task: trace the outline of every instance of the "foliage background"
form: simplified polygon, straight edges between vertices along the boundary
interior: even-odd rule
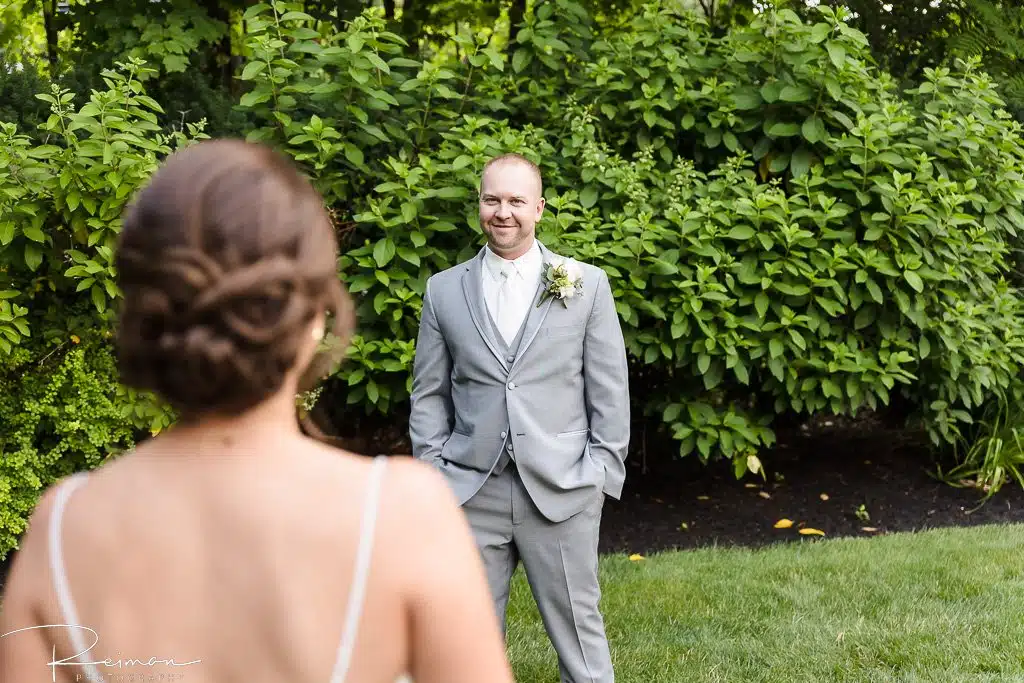
[[[87,3],[16,2],[26,17],[14,31],[10,11],[0,12],[5,63],[0,73],[0,259],[0,557],[13,547],[40,489],[68,472],[94,466],[174,421],[154,399],[125,391],[117,382],[110,337],[118,296],[111,259],[123,206],[169,151],[209,135],[244,135],[282,148],[312,176],[333,213],[343,251],[338,272],[358,301],[360,325],[349,360],[319,393],[318,412],[336,426],[376,413],[393,421],[406,408],[421,298],[427,277],[474,254],[481,244],[474,198],[480,168],[492,154],[520,150],[542,165],[550,209],[540,226],[542,240],[559,252],[598,264],[609,273],[627,339],[637,420],[671,434],[683,455],[732,458],[738,476],[757,471],[780,422],[801,415],[882,410],[924,427],[938,447],[960,442],[992,403],[1019,400],[1022,332],[1016,263],[1024,188],[1020,125],[1006,109],[1017,52],[1005,23],[1003,40],[974,51],[967,29],[985,32],[984,12],[944,16],[910,61],[887,33],[861,32],[869,7],[763,7],[763,3],[608,3],[549,0],[535,2],[327,8],[327,3],[160,2],[132,12],[115,0]]]

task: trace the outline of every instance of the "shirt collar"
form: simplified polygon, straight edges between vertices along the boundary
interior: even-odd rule
[[[532,276],[539,273],[541,267],[542,257],[538,241],[534,239],[533,244],[527,252],[516,259],[510,261],[497,255],[487,246],[485,250],[484,262],[488,273],[494,280],[500,282],[501,278],[501,270],[503,265],[510,264],[524,279],[528,279]]]

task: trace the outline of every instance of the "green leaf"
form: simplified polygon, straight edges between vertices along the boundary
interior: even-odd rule
[[[35,242],[42,243],[46,243],[46,237],[40,228],[33,224],[29,224],[23,228],[22,233],[31,240]]]
[[[354,145],[350,143],[346,143],[345,148],[345,156],[349,162],[356,166],[363,166],[364,162],[364,156],[362,151]]]
[[[242,72],[241,77],[242,80],[251,80],[265,70],[267,66],[266,62],[260,61],[250,61],[245,67]]]
[[[421,261],[419,254],[415,251],[406,247],[398,247],[397,252],[402,259],[415,266],[420,266]]]
[[[754,237],[756,233],[754,229],[748,225],[739,225],[732,228],[726,236],[731,239],[739,240],[743,241],[748,240]]]
[[[517,73],[521,72],[532,60],[532,54],[529,49],[525,47],[520,47],[513,53],[512,64],[513,70]]]
[[[375,246],[373,251],[373,255],[378,267],[382,268],[392,260],[396,252],[396,247],[394,242],[390,237],[378,241]]]
[[[711,362],[711,358],[706,354],[701,353],[698,357],[697,362],[697,366],[698,372],[702,375],[706,374],[710,368]]]
[[[841,44],[830,42],[826,46],[830,59],[835,67],[841,69],[845,63],[847,54],[845,49]]]
[[[924,291],[924,283],[920,276],[915,271],[907,271],[903,274],[906,280],[914,290],[920,293]]]
[[[762,106],[764,101],[760,93],[755,89],[747,87],[737,90],[733,95],[734,106],[738,110],[744,111],[757,109]]]
[[[590,208],[594,206],[598,200],[599,196],[599,191],[594,185],[587,185],[580,194],[580,203],[585,208]]]
[[[929,340],[923,335],[919,340],[919,354],[921,359],[925,359],[930,355],[931,347]]]
[[[94,285],[91,289],[91,295],[92,301],[97,310],[102,314],[106,309],[106,305],[107,303],[105,294],[100,286]]]
[[[784,352],[785,348],[783,342],[777,338],[773,338],[769,342],[769,351],[771,359],[775,359],[781,356]]]
[[[26,243],[24,251],[24,258],[27,266],[33,271],[37,270],[43,261],[43,252],[39,247],[32,243]]]
[[[240,106],[248,108],[267,102],[272,98],[270,92],[251,91],[242,95],[239,101]]]
[[[827,132],[823,120],[816,114],[804,121],[801,128],[802,133],[804,138],[811,143],[817,143],[825,140],[827,136]]]
[[[813,91],[808,87],[804,85],[790,85],[783,88],[780,92],[779,97],[782,101],[794,103],[806,102],[812,99],[813,95]]]
[[[792,155],[790,163],[790,167],[793,177],[798,178],[807,174],[810,168],[813,157],[812,153],[807,148],[800,146]]]
[[[733,368],[733,370],[738,380],[745,385],[749,384],[749,372],[745,363],[740,359]]]
[[[855,319],[854,326],[856,330],[860,330],[869,326],[875,321],[877,312],[874,306],[867,305],[862,306]]]
[[[866,281],[866,286],[873,300],[879,304],[883,304],[884,300],[881,289],[875,281],[871,279]]]
[[[770,304],[770,300],[767,294],[761,291],[755,298],[755,305],[759,318],[764,319]]]
[[[767,130],[768,134],[777,137],[791,137],[800,134],[801,130],[801,125],[795,123],[781,122],[776,122]]]
[[[890,165],[899,166],[904,165],[904,158],[898,154],[891,152],[882,152],[875,157],[876,160]]]

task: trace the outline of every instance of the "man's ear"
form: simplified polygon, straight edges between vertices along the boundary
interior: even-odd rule
[[[546,205],[545,199],[542,196],[539,200],[537,208],[537,219],[539,220],[541,216]]]

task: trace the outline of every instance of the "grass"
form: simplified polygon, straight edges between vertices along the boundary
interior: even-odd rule
[[[601,560],[602,604],[618,683],[876,681],[963,683],[977,681],[1024,681],[1024,524],[940,530],[863,539],[816,540],[758,550],[716,549],[658,554],[634,563],[624,556],[606,556]],[[517,683],[558,683],[557,663],[521,570],[514,579],[509,615],[509,649]]]

